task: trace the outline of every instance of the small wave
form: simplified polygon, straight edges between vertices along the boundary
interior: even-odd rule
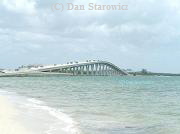
[[[59,130],[60,128],[61,130],[61,134],[62,134],[62,131],[65,134],[80,134],[80,132],[78,128],[76,127],[77,125],[77,123],[68,115],[62,112],[58,109],[50,107],[46,105],[45,104],[43,101],[38,100],[34,98],[28,98],[30,99],[26,99],[31,103],[27,104],[32,106],[31,107],[38,109],[44,110],[45,111],[49,113],[49,114],[57,119],[59,119],[57,120],[59,121],[54,124],[50,126],[49,130],[46,131],[46,134],[54,134],[53,132],[57,131],[57,126]]]
[[[45,103],[44,102],[36,99],[34,98],[29,98],[27,99],[29,102],[33,102],[32,103],[41,105]]]
[[[160,77],[173,77],[171,76],[157,76]]]

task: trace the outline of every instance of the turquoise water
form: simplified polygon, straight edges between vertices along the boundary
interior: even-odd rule
[[[73,120],[77,122],[77,126],[80,130],[82,134],[180,134],[180,77],[144,77],[140,76],[136,77],[127,76],[123,77],[119,76],[105,77],[62,77],[34,77],[0,78],[0,89],[7,91],[19,93],[19,95],[43,101],[50,107],[61,110],[64,113],[70,116]]]

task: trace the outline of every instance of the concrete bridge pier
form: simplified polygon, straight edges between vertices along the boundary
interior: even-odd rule
[[[86,74],[89,75],[89,65],[86,65]]]
[[[93,75],[96,76],[98,75],[98,71],[97,73],[98,69],[98,64],[94,64],[94,71]]]
[[[90,75],[93,75],[94,71],[93,73],[94,69],[94,66],[93,65],[89,65],[90,71]]]
[[[105,76],[105,65],[103,65],[103,76]]]
[[[103,65],[99,64],[99,76],[103,75],[102,74],[102,66]]]
[[[84,71],[83,67],[85,66],[80,66],[80,75],[83,75],[83,69]]]

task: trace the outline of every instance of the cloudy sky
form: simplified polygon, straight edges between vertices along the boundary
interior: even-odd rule
[[[151,71],[160,72],[167,72],[180,73],[180,1],[178,0],[92,0],[90,1],[84,0],[6,0],[0,0],[0,68],[14,68],[23,64],[35,64],[40,63],[44,64],[59,63],[65,63],[69,61],[83,61],[87,59],[96,59],[109,61],[123,68],[131,68],[135,70],[146,68]],[[51,6],[55,3],[61,3],[65,4],[71,2],[77,4],[82,4],[86,5],[90,2],[101,4],[116,4],[120,3],[128,5],[128,11],[68,11],[64,10],[63,12],[51,10]]]

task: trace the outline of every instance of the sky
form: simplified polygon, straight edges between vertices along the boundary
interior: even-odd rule
[[[0,0],[0,68],[16,68],[21,65],[34,64],[42,64],[65,63],[71,61],[84,61],[88,59],[109,61],[122,68],[129,68],[135,70],[141,70],[143,67],[150,71],[157,72],[161,72],[180,73],[180,1],[178,0],[92,0],[90,1],[84,0],[6,0]],[[79,4],[87,6],[89,2],[103,5],[107,4],[111,5],[120,4],[128,5],[128,10],[111,11],[107,10],[99,11],[98,10],[94,11],[84,10],[86,11],[65,10],[61,12],[57,10],[52,10],[52,6],[56,3],[61,3],[65,5],[68,3]]]

